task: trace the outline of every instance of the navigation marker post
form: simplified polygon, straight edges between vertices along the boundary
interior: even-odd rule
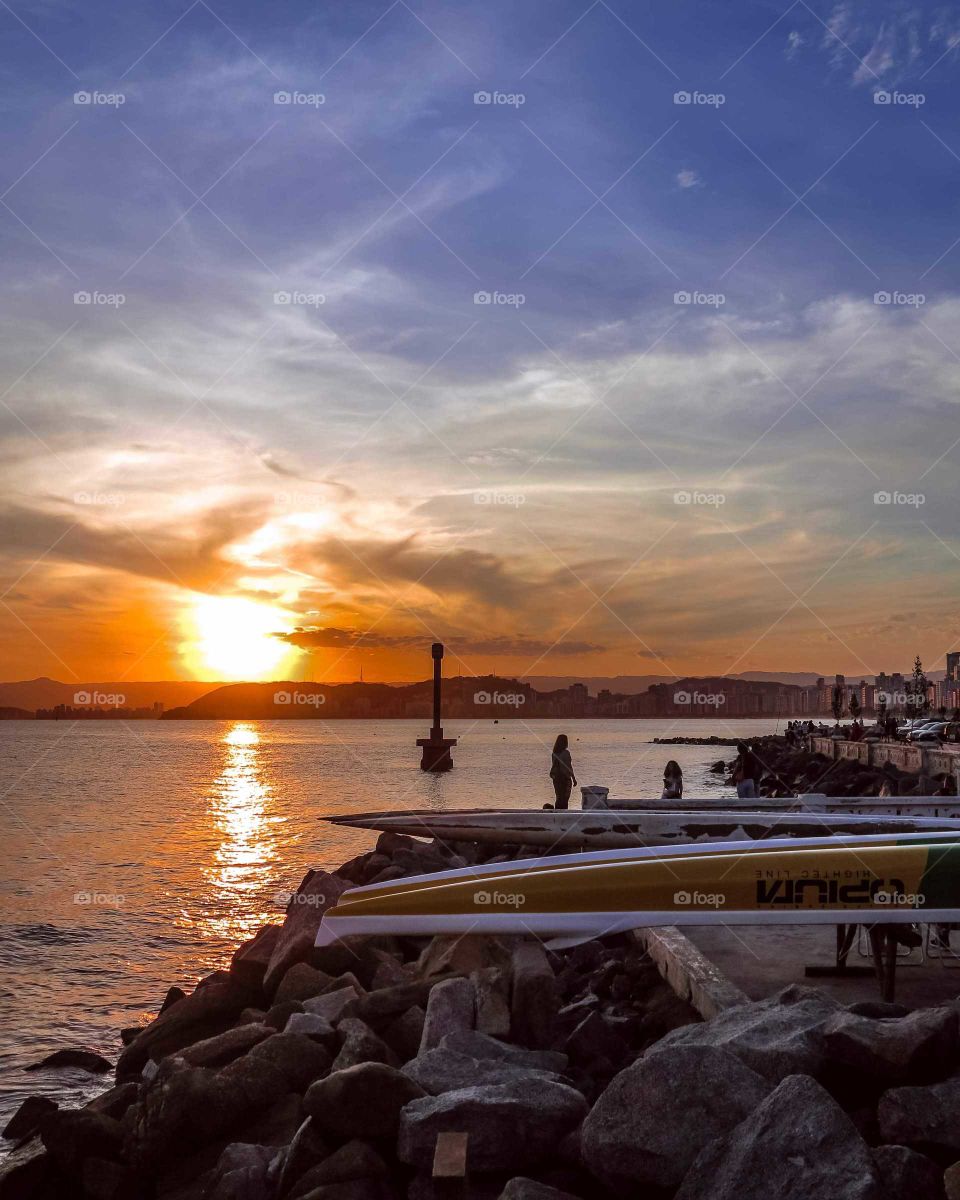
[[[432,643],[431,650],[434,668],[433,689],[433,720],[429,737],[417,739],[417,746],[423,748],[420,766],[422,770],[436,773],[450,770],[453,766],[451,748],[458,743],[456,738],[444,738],[441,723],[441,664],[444,653],[443,643]]]

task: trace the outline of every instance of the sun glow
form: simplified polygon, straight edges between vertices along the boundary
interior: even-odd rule
[[[185,638],[181,646],[181,651],[191,671],[198,677],[252,681],[273,678],[283,674],[296,660],[298,652],[274,635],[292,630],[295,624],[293,618],[282,609],[235,597],[198,596],[185,615]]]

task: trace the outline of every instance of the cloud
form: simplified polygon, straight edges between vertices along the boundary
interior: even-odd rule
[[[695,170],[689,169],[681,169],[676,176],[676,181],[679,187],[683,189],[687,189],[702,186],[702,181],[699,174]]]
[[[323,649],[350,649],[427,650],[434,639],[431,634],[389,634],[371,630],[367,632],[334,628],[302,627],[287,633],[279,632],[274,636],[304,650]],[[487,657],[520,657],[544,655],[551,652],[558,656],[577,656],[602,652],[604,647],[596,643],[581,641],[563,641],[551,642],[523,635],[492,635],[486,638],[453,634],[445,639],[445,643],[451,651],[457,654],[475,654]]]

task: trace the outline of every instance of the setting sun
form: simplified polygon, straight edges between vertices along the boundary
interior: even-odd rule
[[[298,653],[274,635],[292,630],[294,622],[284,610],[237,597],[199,596],[193,603],[184,616],[184,638],[181,651],[191,671],[199,677],[214,676],[219,679],[254,681],[272,677],[295,661]]]

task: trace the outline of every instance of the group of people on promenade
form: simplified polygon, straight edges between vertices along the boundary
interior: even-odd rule
[[[568,810],[572,788],[577,785],[567,734],[559,734],[554,744],[551,757],[550,777],[554,788],[555,800],[553,807],[558,810]],[[756,798],[759,794],[760,781],[764,773],[764,766],[752,748],[742,741],[737,743],[737,756],[733,771],[733,782],[736,786],[738,798]],[[664,768],[662,799],[678,800],[683,798],[683,774],[679,763],[670,759]],[[795,722],[799,726],[805,723]]]

